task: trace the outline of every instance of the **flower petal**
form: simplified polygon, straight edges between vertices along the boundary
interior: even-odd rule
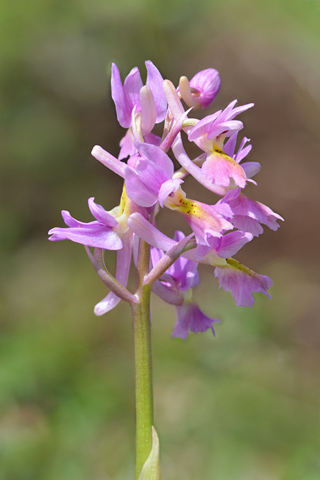
[[[156,122],[156,106],[154,98],[152,92],[148,86],[143,86],[140,91],[141,118],[142,124],[142,132],[143,136],[151,132]]]
[[[226,259],[232,256],[238,252],[245,244],[253,239],[253,235],[252,234],[240,231],[235,231],[227,234],[222,237],[220,243],[219,247],[217,248],[217,252],[220,257]]]
[[[110,214],[100,205],[94,202],[94,197],[90,197],[88,201],[89,208],[93,216],[101,223],[107,226],[108,227],[116,227],[118,224],[117,220]]]
[[[130,110],[130,115],[135,105],[139,111],[140,109],[140,90],[143,86],[143,85],[138,67],[134,67],[127,76],[124,83],[124,89],[126,100],[128,103],[128,107]]]
[[[172,149],[175,157],[182,167],[200,183],[204,186],[209,190],[220,195],[225,195],[227,190],[223,186],[215,185],[211,180],[206,177],[201,168],[200,168],[195,164],[191,160],[186,153],[183,146],[181,138],[181,134],[178,134],[172,145]]]
[[[203,164],[201,168],[204,175],[212,182],[217,185],[228,187],[232,177],[238,187],[245,188],[247,178],[245,172],[242,167],[234,160],[223,152],[216,151],[211,153]]]
[[[48,232],[53,236],[48,239],[52,241],[63,240],[68,240],[88,246],[98,248],[102,248],[108,250],[118,250],[122,248],[122,242],[118,234],[111,228],[101,225],[97,222],[92,222],[92,224],[86,226],[65,228],[55,227]]]
[[[136,145],[141,155],[146,157],[156,165],[160,167],[166,177],[166,180],[172,178],[174,172],[174,168],[172,160],[168,156],[162,149],[154,145],[149,144],[145,143],[137,143]]]
[[[145,219],[141,214],[136,212],[130,215],[127,221],[127,224],[132,231],[143,240],[147,242],[150,245],[162,250],[167,251],[177,243],[174,240],[168,237],[157,229],[157,228]]]
[[[204,332],[209,329],[211,329],[214,336],[215,333],[211,323],[218,323],[220,320],[211,318],[204,314],[195,302],[185,301],[181,306],[177,307],[177,321],[173,331],[172,336],[184,339],[186,339],[189,333],[189,330],[195,333]]]
[[[115,104],[116,112],[118,121],[121,126],[125,128],[129,128],[131,124],[131,110],[130,106],[127,101],[126,97],[122,83],[120,73],[118,67],[114,64],[112,64],[111,77],[111,93],[113,100]]]
[[[220,288],[231,292],[233,296],[237,306],[253,306],[254,300],[252,292],[261,292],[269,298],[271,298],[270,294],[266,291],[272,286],[272,281],[268,276],[260,275],[233,259],[229,258],[226,266],[215,268],[215,275],[218,279]]]
[[[168,286],[164,284],[160,281],[158,280],[153,283],[152,288],[152,292],[153,292],[160,298],[169,304],[178,306],[182,304],[183,302],[183,296],[181,292],[179,290],[177,286],[173,285]]]
[[[96,145],[92,150],[91,152],[92,156],[102,163],[104,165],[115,173],[122,177],[124,177],[125,164],[124,164],[119,160],[106,151],[101,147]]]
[[[147,77],[146,84],[150,89],[152,93],[155,100],[156,106],[156,123],[159,123],[163,121],[166,115],[167,109],[167,103],[165,95],[163,89],[163,78],[158,70],[152,62],[149,60],[145,62],[147,73]]]
[[[261,167],[260,163],[256,162],[244,162],[246,163],[242,163],[241,165],[245,173],[247,178],[250,179],[254,176],[260,171]]]
[[[132,253],[132,234],[130,233],[121,239],[124,247],[117,252],[117,260],[116,275],[115,277],[118,282],[125,287],[127,286],[128,279],[130,268]],[[94,309],[94,313],[98,316],[102,315],[113,309],[119,303],[121,299],[114,293],[110,292],[105,298],[96,305]]]
[[[170,179],[163,183],[160,188],[158,198],[161,207],[163,207],[164,202],[170,194],[176,191],[183,182],[183,180],[175,178],[174,179]]]
[[[125,174],[125,183],[128,197],[139,206],[146,207],[151,207],[157,202],[159,193],[161,186],[167,179],[163,170],[148,159],[142,158],[138,160],[134,169],[129,166],[126,167]]]

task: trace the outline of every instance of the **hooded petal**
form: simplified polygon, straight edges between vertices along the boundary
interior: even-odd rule
[[[156,165],[160,167],[166,177],[166,180],[172,178],[174,172],[174,168],[172,160],[168,156],[162,149],[154,145],[143,143],[137,143],[137,147],[141,155],[145,156],[150,160]]]
[[[138,205],[144,207],[151,207],[158,201],[158,197],[161,185],[167,181],[165,173],[160,167],[149,160],[141,157],[136,164],[135,169],[134,169],[127,165],[125,172],[125,184],[129,198]]]

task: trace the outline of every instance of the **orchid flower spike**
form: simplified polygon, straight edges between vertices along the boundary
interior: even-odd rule
[[[252,306],[254,301],[253,292],[260,292],[270,298],[271,279],[254,271],[238,262],[233,256],[256,236],[262,235],[264,226],[276,231],[282,217],[263,204],[248,197],[244,192],[245,187],[260,170],[261,164],[246,159],[252,148],[249,138],[237,139],[245,124],[236,117],[252,107],[253,103],[237,107],[235,99],[224,109],[198,119],[189,117],[191,110],[208,108],[218,93],[221,81],[217,70],[210,68],[200,71],[189,81],[186,76],[181,76],[178,88],[169,80],[164,80],[152,61],[146,61],[147,78],[144,85],[137,67],[133,68],[122,83],[118,67],[113,63],[111,75],[111,92],[119,124],[127,130],[120,142],[120,154],[117,158],[99,146],[93,147],[92,154],[99,162],[124,180],[120,204],[108,212],[91,197],[88,202],[94,220],[86,223],[77,220],[65,209],[62,214],[66,227],[54,227],[49,232],[51,241],[70,240],[84,245],[97,274],[111,291],[95,308],[95,313],[100,316],[115,307],[122,299],[134,305],[139,298],[127,289],[127,285],[132,256],[138,269],[138,244],[144,242],[151,246],[150,268],[146,259],[142,283],[165,301],[176,306],[177,319],[173,332],[174,337],[186,338],[190,331],[197,333],[210,329],[214,333],[213,326],[218,320],[207,316],[193,300],[193,290],[200,281],[197,269],[199,262],[211,266],[221,288],[230,292],[238,306]],[[157,228],[157,215],[168,215],[168,209],[185,218],[188,233],[177,232],[171,239]],[[187,192],[188,183],[183,181],[189,175],[216,197],[208,204],[190,198]],[[117,251],[117,264],[115,278],[108,270],[103,256],[106,250]],[[185,150],[185,144],[196,144],[203,152],[192,160]],[[158,137],[153,131],[154,126],[163,122],[163,130]]]

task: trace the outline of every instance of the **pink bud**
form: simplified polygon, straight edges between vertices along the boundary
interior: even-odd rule
[[[209,106],[216,96],[220,88],[221,83],[219,74],[217,70],[213,69],[208,69],[198,72],[189,82],[193,98],[197,101],[197,108],[205,108]]]

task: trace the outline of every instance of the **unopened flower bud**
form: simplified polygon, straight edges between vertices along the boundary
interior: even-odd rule
[[[214,69],[210,68],[199,72],[188,82],[189,88],[187,88],[185,81],[186,77],[181,77],[182,80],[183,94],[181,90],[181,86],[179,83],[180,92],[182,97],[189,107],[193,106],[195,108],[205,108],[209,106],[216,96],[220,88],[220,77],[218,71]],[[188,93],[186,97],[184,96],[188,91],[188,89],[190,90],[192,99],[192,104],[190,104],[190,97]]]

